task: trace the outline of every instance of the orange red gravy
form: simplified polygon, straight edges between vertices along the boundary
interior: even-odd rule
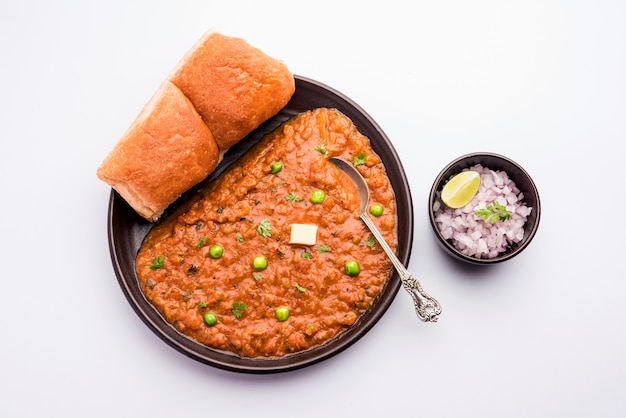
[[[358,216],[358,192],[350,179],[327,160],[336,155],[349,161],[355,157],[364,162],[357,167],[368,183],[371,195],[370,204],[378,203],[384,206],[383,216],[372,218],[394,251],[397,245],[395,196],[381,160],[371,147],[369,139],[362,135],[348,118],[337,110],[321,108],[297,115],[269,134],[219,177],[149,232],[136,257],[136,270],[140,285],[146,297],[179,332],[210,347],[235,353],[243,357],[279,357],[325,343],[353,324],[371,304],[384,287],[392,271],[391,263]],[[318,225],[317,241],[314,246],[289,245],[290,225],[295,223]],[[344,272],[344,262],[353,259],[360,264],[360,273],[352,277]],[[260,271],[253,268],[253,258],[264,255],[268,267]],[[318,189],[326,195],[322,204],[313,204],[308,197]],[[284,321],[277,320],[275,309],[288,306],[290,316]],[[224,248],[220,258],[212,258],[208,251],[214,243]],[[217,323],[209,327],[202,318],[209,311],[217,317]],[[271,173],[272,164],[280,160],[284,167],[277,173]],[[258,225],[270,225],[270,236]]]

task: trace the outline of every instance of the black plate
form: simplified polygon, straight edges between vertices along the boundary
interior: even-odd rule
[[[400,286],[399,276],[395,273],[368,311],[363,314],[355,324],[327,343],[311,349],[279,358],[242,358],[231,353],[213,349],[198,343],[180,333],[167,323],[160,314],[145,298],[139,286],[135,271],[135,258],[142,241],[153,224],[140,217],[116,192],[111,191],[108,215],[108,235],[110,252],[115,272],[123,292],[136,313],[151,330],[170,346],[193,359],[212,366],[227,370],[251,373],[270,373],[292,370],[313,364],[339,353],[354,343],[372,328],[390,306]],[[382,130],[366,112],[344,95],[318,82],[296,75],[296,91],[288,104],[278,114],[267,121],[227,152],[217,170],[198,187],[215,178],[264,136],[285,121],[299,113],[321,107],[336,108],[350,118],[362,134],[369,138],[372,146],[384,163],[396,195],[398,219],[398,257],[404,265],[408,265],[413,241],[413,208],[409,185],[400,160],[390,141]],[[191,195],[193,189],[175,202],[163,217]]]

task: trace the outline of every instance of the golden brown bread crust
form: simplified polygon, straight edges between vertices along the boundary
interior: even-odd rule
[[[110,185],[142,216],[151,221],[156,221],[165,209],[184,192],[208,176],[215,168],[219,162],[220,152],[211,132],[196,111],[193,105],[177,87],[169,81],[164,81],[126,132],[102,163],[97,172],[98,177]]]
[[[164,82],[98,169],[98,177],[110,185],[143,217],[155,222],[167,207],[183,193],[207,177],[216,167],[225,151],[285,106],[295,91],[295,79],[283,63],[266,55],[241,39],[228,37],[214,32],[207,32],[181,60],[169,79]]]
[[[295,91],[295,82],[293,76],[282,62],[268,56],[242,39],[229,37],[215,32],[207,32],[182,59],[169,78],[189,98],[212,132],[220,150],[226,150],[239,141],[263,122],[273,116],[285,106]]]

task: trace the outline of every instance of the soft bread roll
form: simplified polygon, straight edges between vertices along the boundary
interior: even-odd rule
[[[131,206],[141,216],[151,221],[156,221],[167,207],[184,192],[208,176],[215,168],[219,162],[220,152],[211,132],[186,96],[171,82],[165,80],[151,98],[123,136],[102,163],[97,172],[98,177],[116,190]]]
[[[169,78],[191,101],[210,129],[220,149],[224,151],[239,141],[263,122],[273,116],[285,106],[295,91],[295,82],[293,76],[282,62],[268,56],[242,39],[229,37],[216,32],[207,32],[182,59],[172,73]]]
[[[184,192],[204,179],[213,172],[226,150],[284,107],[295,91],[295,79],[284,64],[249,45],[242,39],[228,37],[215,32],[207,32],[180,61],[169,78],[164,82],[98,169],[98,177],[110,185],[143,217],[151,221],[157,221],[164,210]]]

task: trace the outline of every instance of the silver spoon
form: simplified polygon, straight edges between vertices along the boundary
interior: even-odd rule
[[[392,262],[399,275],[404,289],[412,296],[414,303],[417,316],[424,322],[436,322],[441,311],[441,306],[438,301],[424,292],[416,277],[409,273],[386,242],[368,214],[367,209],[370,198],[369,190],[365,180],[354,166],[350,163],[334,156],[330,161],[348,176],[356,185],[359,193],[360,203],[359,216],[367,226]]]

